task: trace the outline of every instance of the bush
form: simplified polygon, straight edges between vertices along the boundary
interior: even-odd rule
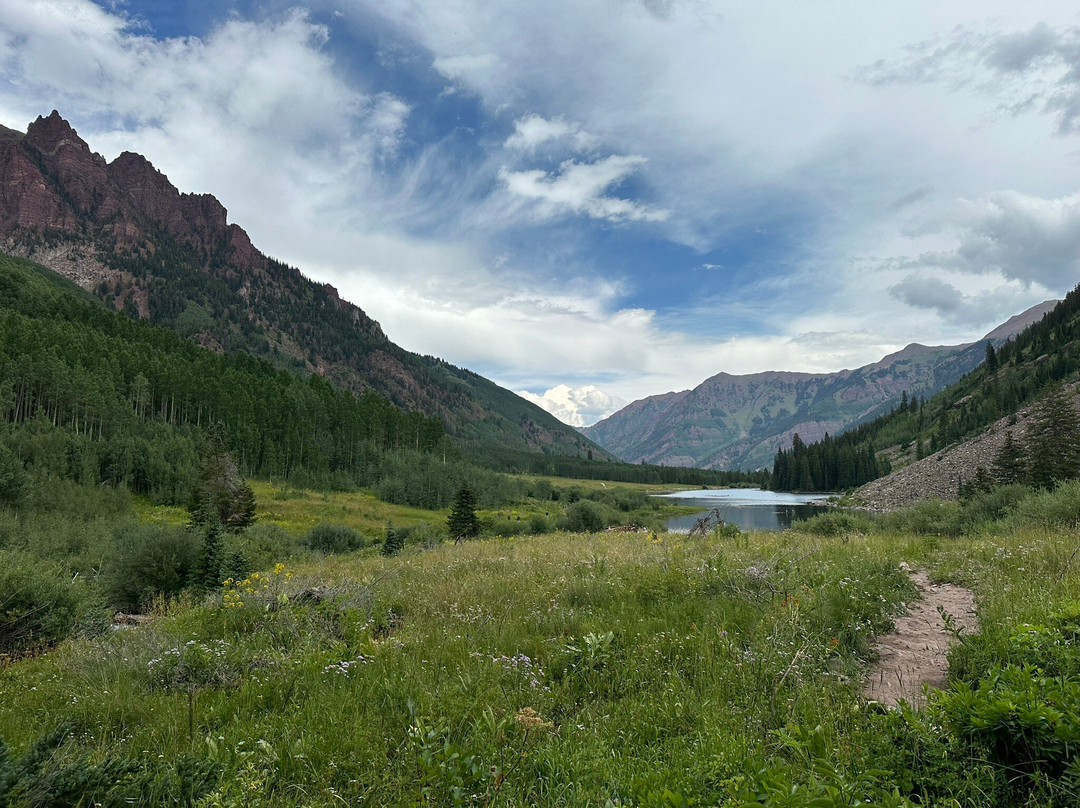
[[[1012,529],[1028,527],[1057,527],[1074,528],[1080,525],[1080,481],[1075,480],[1059,484],[1054,490],[1040,492],[1018,502],[1015,508],[1003,521],[1003,526]]]
[[[909,508],[891,513],[883,517],[882,524],[891,530],[912,532],[919,535],[958,536],[962,533],[963,518],[960,503],[952,501],[928,500],[917,504]]]
[[[367,538],[353,529],[343,525],[327,524],[319,524],[312,528],[304,538],[304,544],[313,551],[324,554],[333,554],[351,552],[362,548],[371,543]]]
[[[193,531],[176,527],[148,525],[133,525],[119,529],[114,538],[113,548],[107,560],[103,577],[103,585],[108,604],[116,608],[129,611],[141,609],[157,595],[176,596],[192,583],[199,560],[200,541]]]
[[[798,531],[820,536],[837,536],[852,533],[870,533],[874,528],[874,523],[871,517],[865,514],[850,511],[830,510],[794,524],[793,528]]]
[[[17,456],[4,445],[0,445],[0,506],[17,507],[22,504],[28,487],[29,481],[23,465]]]
[[[253,524],[242,533],[240,545],[254,570],[268,569],[275,563],[294,555],[297,543],[281,526],[266,522]]]
[[[57,643],[71,633],[88,602],[74,584],[61,574],[59,569],[28,554],[9,550],[0,550],[0,653],[16,653],[41,649]]]
[[[496,519],[489,524],[484,526],[484,532],[497,536],[504,537],[510,537],[526,535],[532,532],[528,522],[519,520]]]
[[[394,528],[392,524],[388,524],[384,536],[380,551],[383,556],[391,557],[397,554],[404,547],[405,541],[405,536],[403,531]]]
[[[430,547],[446,539],[447,535],[446,531],[438,526],[425,522],[398,529],[399,534],[403,537],[405,544],[415,544]]]
[[[964,533],[973,533],[991,522],[1002,518],[1015,509],[1019,504],[1032,495],[1032,489],[1022,485],[1008,485],[995,488],[988,492],[974,496],[963,505],[962,520]]]
[[[552,528],[551,521],[548,517],[538,513],[534,513],[529,516],[527,522],[529,533],[534,534],[542,534],[550,532]]]
[[[590,500],[577,500],[568,507],[564,518],[560,523],[560,528],[569,532],[597,532],[603,530],[607,524],[607,520],[601,506]]]

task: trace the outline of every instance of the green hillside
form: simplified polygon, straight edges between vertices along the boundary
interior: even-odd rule
[[[954,445],[979,433],[989,425],[1037,401],[1062,382],[1074,379],[1080,369],[1080,286],[1037,322],[997,349],[985,343],[980,347],[985,361],[954,384],[928,399],[905,401],[901,406],[840,436],[778,453],[774,466],[774,487],[785,489],[829,490],[839,485],[841,449],[848,454],[887,453],[888,457],[864,466],[866,472],[850,483],[855,486],[887,473],[893,465],[901,465]]]

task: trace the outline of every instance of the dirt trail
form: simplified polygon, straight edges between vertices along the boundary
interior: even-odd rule
[[[923,683],[939,689],[945,687],[947,671],[946,652],[956,639],[946,630],[939,607],[952,617],[955,627],[971,632],[976,626],[974,595],[965,588],[951,584],[933,585],[924,571],[910,573],[923,598],[908,605],[910,613],[897,619],[893,633],[878,637],[874,646],[879,656],[869,675],[863,692],[867,698],[893,707],[901,697],[916,708],[924,704]]]

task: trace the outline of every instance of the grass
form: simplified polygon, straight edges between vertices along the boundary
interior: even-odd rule
[[[953,538],[886,525],[875,532],[747,534],[696,539],[664,534],[551,534],[409,548],[393,559],[365,552],[325,557],[303,556],[204,597],[157,604],[148,626],[77,636],[46,654],[0,668],[0,734],[17,760],[57,726],[66,728],[29,778],[40,796],[68,779],[107,783],[91,793],[96,802],[160,804],[214,806],[448,805],[477,806],[843,806],[951,805],[1028,808],[1076,805],[1074,733],[1080,733],[1076,692],[1080,678],[1080,552],[1072,530],[1006,522]],[[955,686],[919,714],[904,709],[884,715],[862,700],[860,680],[872,655],[871,640],[915,594],[900,561],[976,590],[982,629],[953,651]],[[319,520],[360,529],[407,520],[406,512],[357,494],[287,493],[263,483],[256,488],[264,518],[298,534]],[[140,518],[177,519],[179,514],[140,507]],[[41,805],[27,792],[11,805]],[[0,746],[0,790],[6,775]]]
[[[365,534],[381,534],[389,521],[403,527],[426,523],[440,526],[445,524],[448,510],[433,511],[390,504],[380,500],[367,491],[343,492],[320,492],[277,485],[265,480],[249,480],[256,497],[256,522],[277,525],[294,537],[302,535],[317,524],[337,524],[346,526]],[[190,516],[185,508],[153,504],[144,498],[135,498],[134,507],[140,522],[178,526],[187,524]]]
[[[249,480],[257,502],[256,523],[277,525],[293,538],[298,538],[317,524],[343,525],[368,536],[380,537],[389,522],[400,528],[428,524],[440,529],[445,527],[449,509],[434,511],[387,503],[365,490],[346,492],[321,492],[284,486],[264,480]],[[561,503],[528,499],[520,502],[478,511],[479,519],[497,531],[499,523],[528,521],[531,516],[546,516],[552,523],[563,515],[565,508]],[[686,490],[686,486],[627,483],[605,484],[591,480],[572,480],[551,477],[521,476],[526,481],[544,480],[561,489],[577,488],[584,492],[618,493],[622,489],[650,494]],[[146,498],[136,497],[132,504],[138,520],[143,523],[176,526],[186,525],[190,519],[187,510],[180,507],[151,504]],[[620,519],[648,524],[698,512],[700,508],[677,505],[670,501],[657,500],[644,507],[620,513]]]
[[[608,799],[634,805],[666,789],[708,802],[730,791],[730,778],[757,765],[774,750],[773,732],[793,722],[824,722],[838,734],[860,720],[854,677],[871,633],[889,627],[889,614],[912,592],[885,541],[860,546],[791,535],[751,537],[736,548],[719,541],[652,540],[643,536],[555,534],[522,540],[489,540],[408,553],[397,559],[340,557],[303,563],[235,608],[222,608],[214,597],[205,604],[180,604],[160,614],[151,626],[68,643],[53,653],[6,669],[0,691],[0,726],[15,751],[22,751],[47,728],[72,719],[79,730],[79,744],[61,748],[60,757],[134,755],[166,761],[193,750],[218,761],[229,782],[249,781],[250,805],[329,805],[362,800],[371,804],[603,805]],[[190,733],[186,685],[163,686],[152,677],[153,661],[174,650],[201,646],[222,648],[220,684],[194,686]]]

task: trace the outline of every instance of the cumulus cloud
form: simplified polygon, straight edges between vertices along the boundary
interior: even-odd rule
[[[954,89],[970,87],[1000,99],[999,106],[1002,110],[1016,114],[1032,110],[1054,115],[1058,133],[1067,134],[1080,130],[1080,28],[1059,28],[1040,22],[1026,30],[1009,32],[984,32],[961,26],[944,36],[909,45],[900,58],[880,60],[856,71],[861,79],[873,85],[942,83]]]
[[[576,150],[586,150],[598,144],[598,139],[582,130],[579,124],[571,123],[560,117],[549,119],[535,113],[518,118],[514,123],[515,131],[507,139],[504,144],[507,148],[534,153],[539,146],[554,141],[569,140]]]
[[[929,251],[906,263],[909,267],[939,268],[974,274],[998,273],[1005,278],[1027,285],[1035,282],[1050,290],[1067,290],[1080,281],[1080,193],[1048,199],[1012,191],[999,191],[971,200],[961,199],[948,206],[931,209],[913,231],[914,235],[947,233],[959,242],[954,249]]]
[[[498,176],[512,194],[536,202],[541,216],[549,218],[565,213],[575,213],[615,222],[630,221],[664,222],[670,215],[670,211],[618,197],[607,195],[607,191],[631,175],[637,167],[648,161],[640,155],[612,155],[591,163],[580,163],[573,159],[564,161],[554,173],[537,170],[512,171],[503,167]]]
[[[380,162],[395,158],[411,107],[392,93],[360,93],[340,73],[327,47],[329,31],[300,9],[258,21],[231,17],[202,37],[155,38],[142,25],[118,13],[110,13],[88,0],[66,0],[54,3],[26,3],[0,0],[0,68],[6,80],[3,107],[27,120],[49,111],[40,107],[42,97],[73,121],[85,139],[109,158],[124,149],[142,152],[184,190],[209,191],[219,195],[262,247],[280,253],[291,222],[345,207],[370,184]]]
[[[519,395],[538,405],[565,423],[577,427],[589,426],[604,418],[625,406],[627,402],[609,395],[594,385],[589,385],[573,388],[565,384],[559,384],[538,395],[526,390],[517,391]]]

